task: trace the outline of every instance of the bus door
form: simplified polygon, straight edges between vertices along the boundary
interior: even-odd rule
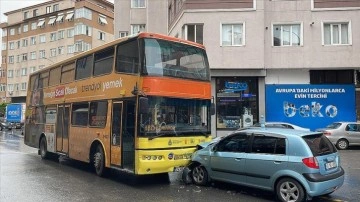
[[[69,114],[70,105],[59,105],[58,108],[56,130],[56,148],[57,152],[66,153],[67,155],[69,146],[69,141],[68,136],[69,128],[70,112]]]
[[[123,102],[114,102],[112,108],[112,122],[111,135],[112,133],[111,140],[111,165],[116,166],[121,166],[121,150],[122,122]]]
[[[124,117],[122,121],[122,160],[123,168],[127,169],[128,170],[134,171],[135,163],[135,144],[134,146],[135,140],[135,125],[136,115],[135,100],[127,100],[124,105]]]

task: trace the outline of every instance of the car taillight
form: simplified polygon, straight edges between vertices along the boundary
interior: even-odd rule
[[[306,166],[310,168],[319,169],[319,167],[317,159],[314,157],[308,157],[310,158],[306,158],[302,159],[302,161]]]
[[[324,131],[323,134],[329,136],[331,135],[331,132],[328,131]]]

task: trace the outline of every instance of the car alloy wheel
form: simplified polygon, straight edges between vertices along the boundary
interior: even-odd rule
[[[285,202],[297,202],[304,201],[304,197],[305,195],[304,190],[300,184],[296,181],[290,178],[284,178],[279,181],[277,185],[276,193],[280,201]]]
[[[344,150],[348,148],[348,141],[344,139],[340,139],[337,143],[336,146],[339,148],[337,149]]]
[[[199,185],[206,185],[208,181],[208,174],[205,168],[201,165],[198,165],[194,167],[192,171],[192,177],[194,184]]]

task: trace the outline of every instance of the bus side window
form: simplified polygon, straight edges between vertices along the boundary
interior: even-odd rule
[[[138,73],[139,65],[139,55],[138,44],[136,40],[123,44],[119,44],[117,48],[117,55],[116,60],[117,58],[116,65],[116,69],[115,67],[116,72],[134,73]]]
[[[75,79],[77,80],[90,77],[91,76],[91,72],[93,64],[93,56],[91,55],[84,57],[77,60],[76,63],[76,72]]]
[[[88,116],[89,108],[88,103],[74,103],[72,107],[72,125],[79,126],[87,126],[88,122]]]
[[[95,76],[109,73],[112,71],[114,54],[114,47],[110,48],[101,52],[96,53],[95,55],[94,70],[93,75]]]

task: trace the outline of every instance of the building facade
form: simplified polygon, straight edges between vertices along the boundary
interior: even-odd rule
[[[0,101],[22,103],[26,102],[26,97],[29,74],[33,72],[77,54],[108,42],[114,39],[113,31],[114,9],[114,5],[108,1],[98,0],[79,0],[75,1],[59,0],[53,0],[43,3],[5,13],[8,19],[7,22],[1,23],[0,27],[2,30],[2,64],[0,82]]]
[[[240,127],[247,126],[260,121],[261,115],[265,115],[265,91],[266,85],[273,84],[351,84],[358,85],[358,72],[360,68],[360,42],[359,38],[360,30],[360,1],[356,0],[341,1],[325,0],[303,0],[285,1],[279,0],[269,1],[247,0],[168,0],[167,11],[157,11],[159,16],[167,15],[167,33],[170,35],[204,44],[207,50],[211,70],[212,84],[212,92],[216,106],[216,113],[212,121],[212,131],[215,136],[222,136]],[[154,1],[138,0],[129,0],[129,2],[144,2],[145,7],[149,6]],[[115,1],[115,8],[128,13],[127,8],[121,8]],[[115,21],[120,23],[121,19],[115,16]],[[146,21],[145,26],[153,22]],[[149,28],[144,31],[156,31]]]

